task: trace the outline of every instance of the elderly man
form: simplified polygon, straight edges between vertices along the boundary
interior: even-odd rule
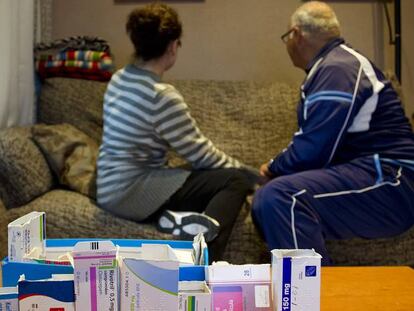
[[[334,11],[324,2],[310,1],[298,8],[292,16],[289,29],[282,37],[293,64],[306,72],[306,78],[301,87],[301,96],[298,108],[298,121],[299,129],[286,149],[269,162],[262,165],[259,173],[268,180],[257,192],[254,199],[252,212],[254,220],[261,230],[270,249],[279,248],[313,248],[323,256],[322,264],[331,264],[325,245],[325,239],[343,239],[355,237],[374,238],[395,236],[409,229],[414,223],[414,136],[396,93],[381,71],[364,56],[346,44],[340,36],[340,27]]]

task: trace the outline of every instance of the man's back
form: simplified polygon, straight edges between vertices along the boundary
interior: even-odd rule
[[[381,158],[414,160],[414,136],[410,124],[405,116],[398,96],[381,71],[372,64],[367,58],[343,43],[342,39],[337,39],[327,46],[316,59],[303,86],[304,99],[302,101],[301,109],[302,113],[299,117],[299,125],[305,122],[306,110],[315,109],[322,111],[328,109],[325,105],[332,105],[325,93],[325,97],[314,95],[329,92],[333,100],[343,98],[342,106],[346,105],[343,110],[341,119],[341,113],[332,112],[328,116],[323,113],[314,117],[324,118],[325,123],[327,117],[336,118],[342,123],[343,131],[339,132],[341,135],[328,165],[343,163],[359,157],[378,153]],[[309,98],[312,102],[309,106]]]

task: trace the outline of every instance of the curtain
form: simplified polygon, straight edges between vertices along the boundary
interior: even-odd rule
[[[22,125],[28,125],[34,123],[34,77],[33,54],[34,28],[34,0],[0,0],[0,128]]]
[[[52,39],[52,0],[35,0],[35,19],[34,28],[35,26],[34,33],[34,39],[35,43],[46,42],[50,42]]]

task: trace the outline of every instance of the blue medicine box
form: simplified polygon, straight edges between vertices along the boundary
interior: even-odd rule
[[[73,274],[73,267],[70,265],[47,264],[32,262],[9,262],[7,256],[2,262],[2,269],[3,287],[16,286],[20,275],[25,274],[25,278],[28,280],[33,280],[50,278],[54,274]],[[114,244],[123,247],[139,247],[143,244],[167,244],[173,248],[188,249],[192,249],[193,245],[193,241],[180,241],[158,240],[144,240],[122,239],[110,239]],[[179,268],[179,281],[185,281],[196,280],[200,281],[205,280],[205,266],[183,266]],[[73,247],[77,242],[84,241],[91,241],[106,240],[104,239],[46,239],[46,247]],[[208,251],[204,250],[205,262],[208,263]]]

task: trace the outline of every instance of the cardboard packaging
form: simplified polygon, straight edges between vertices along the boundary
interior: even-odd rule
[[[178,311],[211,311],[211,292],[205,281],[180,281],[179,284],[179,304]]]
[[[32,252],[36,248],[39,253],[43,253],[45,246],[46,216],[44,212],[36,212],[34,211],[19,218],[8,224],[8,257],[10,262],[19,262],[26,261],[25,256]]]
[[[74,276],[75,284],[76,310],[89,311],[117,311],[119,306],[118,293],[119,275],[117,259],[117,247],[110,241],[101,241],[79,242],[74,246],[73,254]]]
[[[143,244],[141,253],[135,258],[120,258],[120,270],[121,286],[120,290],[121,296],[121,310],[140,311],[177,311],[178,307],[179,262],[172,249],[169,245],[153,244]]]
[[[73,273],[72,261],[69,265],[55,260],[51,261],[32,260],[31,262],[11,262],[6,258],[1,262],[3,277],[3,286],[16,286],[21,274],[25,274],[26,279],[43,279],[50,278],[52,274],[66,274]],[[193,244],[191,241],[145,240],[119,239],[113,239],[112,242],[118,247],[121,252],[125,248],[128,252],[134,250],[135,255],[137,253],[136,248],[141,249],[142,244],[165,244],[170,246],[174,249],[175,253],[191,253],[193,249]],[[96,241],[96,239],[47,239],[45,252],[47,255],[46,257],[60,258],[62,254],[70,253],[69,259],[72,258],[73,247],[79,242]],[[205,280],[205,266],[195,265],[183,265],[180,261],[179,274],[179,281]],[[206,248],[203,255],[207,256],[208,252]]]
[[[313,250],[303,249],[292,250],[280,249],[272,250],[272,273],[273,291],[274,299],[277,311],[320,311],[320,295],[321,273],[321,256]]]
[[[272,311],[271,278],[270,264],[257,265],[251,264],[243,265],[215,264],[211,266],[207,267],[206,279],[212,293],[212,310],[217,311],[226,311],[230,310],[237,311]]]
[[[59,275],[57,276],[53,275],[51,279],[37,280],[26,280],[23,274],[18,283],[18,289],[19,311],[33,311],[44,310],[75,311],[75,300],[73,275]]]
[[[0,288],[0,311],[18,311],[18,292],[17,287],[4,287]]]

